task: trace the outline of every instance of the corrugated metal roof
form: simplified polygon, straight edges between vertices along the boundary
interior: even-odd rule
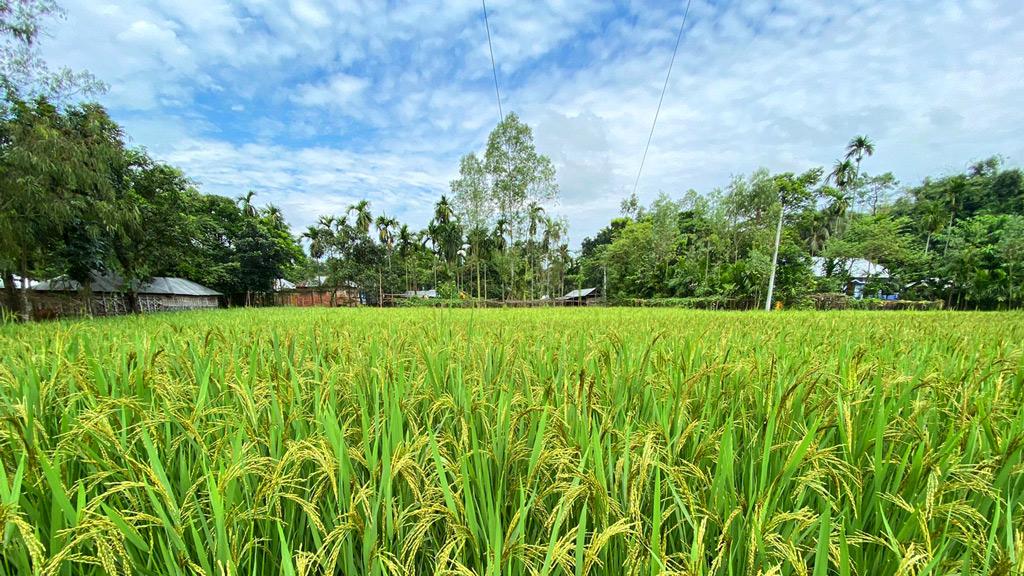
[[[574,290],[559,298],[565,300],[583,298],[589,296],[594,293],[598,289],[594,288],[587,288],[583,289]]]
[[[20,276],[14,275],[14,284],[16,288],[20,289],[22,286],[22,279]],[[31,287],[35,286],[38,283],[34,280],[28,278],[28,286]],[[6,287],[4,281],[2,277],[0,277],[0,289],[4,289]]]
[[[308,280],[298,282],[296,285],[297,288],[317,288],[321,287],[326,288],[331,288],[328,276],[320,275],[322,276],[317,276]],[[358,286],[355,282],[348,280],[342,282],[337,286],[341,288],[345,287],[349,288],[357,288]]]
[[[437,298],[437,293],[436,289],[430,289],[428,290],[407,291],[402,294],[403,297],[410,298],[414,297],[427,298]]]
[[[221,293],[186,279],[171,277],[153,277],[149,281],[143,282],[138,286],[137,293],[144,294],[181,295],[198,296],[219,296]],[[94,275],[91,290],[95,292],[103,292],[114,293],[128,291],[124,282],[119,276],[111,275]],[[41,282],[32,288],[37,291],[44,291],[74,292],[81,289],[81,284],[71,279],[63,276],[50,280]]]
[[[141,284],[138,293],[149,294],[186,295],[197,296],[217,296],[221,293],[186,279],[174,277],[154,277],[148,282]]]

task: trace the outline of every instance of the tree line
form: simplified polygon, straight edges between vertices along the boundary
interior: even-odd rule
[[[323,217],[303,233],[310,253],[306,276],[316,277],[333,289],[355,283],[371,300],[389,294],[433,288],[444,298],[514,299],[535,299],[555,293],[565,287],[573,260],[566,239],[566,222],[547,213],[542,204],[557,198],[555,170],[549,158],[536,152],[531,128],[511,113],[491,132],[483,157],[473,153],[461,158],[459,176],[451,182],[451,196],[441,195],[425,228],[417,229],[383,213],[374,216],[366,199],[351,205],[344,214]]]
[[[0,189],[4,190],[0,212],[0,261],[8,308],[28,316],[27,285],[14,279],[66,277],[80,283],[87,298],[95,275],[112,273],[122,277],[129,288],[153,276],[181,276],[232,295],[270,291],[274,282],[305,259],[301,247],[293,237],[278,207],[256,208],[251,192],[237,200],[200,193],[179,169],[153,160],[144,149],[126,147],[122,130],[98,104],[86,104],[58,107],[43,97],[23,101],[8,92],[5,113],[0,120]]]
[[[941,300],[951,307],[994,309],[1020,306],[1024,301],[1021,285],[1024,269],[1024,179],[1020,170],[1005,168],[999,156],[972,163],[964,173],[926,179],[918,185],[902,186],[891,173],[869,174],[861,169],[861,160],[876,153],[871,139],[861,135],[853,139],[831,169],[817,168],[801,173],[772,173],[765,169],[733,178],[726,187],[702,194],[691,189],[677,200],[664,193],[645,207],[633,196],[622,202],[621,215],[584,242],[577,263],[581,284],[606,287],[611,300],[638,298],[704,298],[726,300],[752,308],[775,299],[792,304],[805,303],[809,294],[845,292],[851,279],[849,262],[863,258],[888,270],[866,279],[865,295],[898,295],[902,299]],[[819,259],[818,274],[814,273],[813,258]]]

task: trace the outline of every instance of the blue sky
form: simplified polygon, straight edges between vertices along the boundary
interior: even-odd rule
[[[132,143],[181,168],[207,192],[236,196],[252,188],[260,202],[278,204],[297,233],[321,214],[340,213],[355,199],[368,198],[375,209],[422,227],[432,206],[456,174],[460,155],[481,149],[498,116],[480,2],[468,0],[430,2],[294,0],[63,0],[67,18],[53,25],[43,48],[48,62],[91,71],[111,86],[100,100],[126,128]],[[694,1],[640,186],[645,203],[662,191],[677,197],[692,188],[705,193],[761,166],[782,171],[831,164],[853,134],[868,134],[876,143],[876,156],[863,163],[867,172],[893,171],[903,183],[961,170],[971,161],[998,153],[1020,166],[1024,152],[1024,3],[1019,0],[845,1],[798,0]],[[504,109],[517,111],[534,129],[538,149],[555,160],[562,197],[549,211],[566,216],[574,244],[617,215],[619,201],[632,190],[685,2],[562,0],[539,2],[490,0],[488,6]]]

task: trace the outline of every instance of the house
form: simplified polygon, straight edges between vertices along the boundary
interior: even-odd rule
[[[880,265],[865,259],[838,259],[834,261],[836,266],[832,271],[832,275],[839,275],[848,278],[848,282],[844,292],[856,299],[865,298],[865,287],[870,280],[888,280],[890,275],[887,269]],[[812,270],[815,276],[821,278],[829,276],[826,259],[822,257],[812,257]],[[887,299],[894,299],[893,295],[887,295]],[[876,297],[882,297],[881,291]]]
[[[43,318],[83,315],[105,316],[129,313],[133,311],[148,312],[218,308],[221,293],[186,279],[174,277],[153,277],[146,281],[127,283],[120,277],[114,274],[98,274],[93,275],[90,287],[90,297],[86,298],[82,293],[82,286],[76,281],[64,276],[41,282],[32,287],[31,301],[34,315]]]
[[[318,306],[332,307],[341,306],[355,306],[363,302],[356,284],[349,281],[343,282],[338,287],[331,286],[327,276],[317,276],[308,280],[294,283],[284,279],[277,279],[274,284],[273,303],[277,306],[311,307]]]
[[[556,299],[562,301],[564,305],[575,306],[585,306],[599,303],[601,299],[597,288],[586,288],[573,290],[563,296]]]

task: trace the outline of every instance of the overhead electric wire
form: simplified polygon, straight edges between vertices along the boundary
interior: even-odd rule
[[[684,32],[688,14],[692,0],[687,0],[686,6],[681,23],[663,87],[654,118],[647,143],[643,154],[642,159],[635,182],[633,191],[633,195],[636,194],[644,165],[646,160],[665,95],[680,42]]]
[[[498,80],[490,31],[486,5],[486,0],[481,0],[482,2],[485,25],[491,62],[498,108],[499,114],[499,122],[505,121],[502,109]]]

